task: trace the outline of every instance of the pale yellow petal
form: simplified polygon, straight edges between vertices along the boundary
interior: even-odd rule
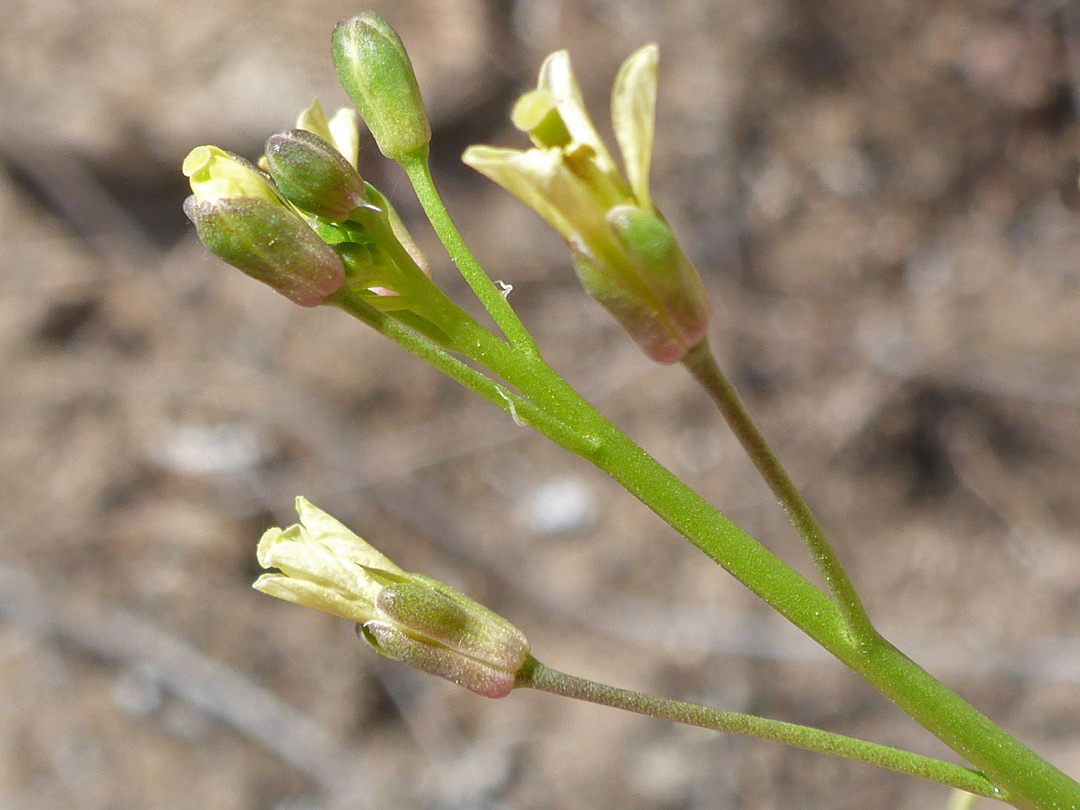
[[[577,230],[566,212],[553,200],[550,192],[558,174],[567,172],[559,149],[544,150],[536,149],[525,151],[486,146],[471,146],[463,153],[462,161],[516,196],[537,213],[566,240],[573,239]]]
[[[274,567],[271,561],[272,549],[277,544],[286,532],[283,529],[274,527],[269,529],[264,532],[257,545],[256,554],[257,559],[261,567],[266,568]],[[289,527],[295,530],[298,535],[299,530],[299,526]]]
[[[254,166],[239,157],[214,146],[200,146],[192,150],[183,161],[182,170],[189,179],[191,188],[197,202],[213,201],[246,197],[260,198],[284,205],[267,180]]]
[[[280,574],[264,574],[257,579],[253,586],[257,590],[271,596],[312,608],[352,621],[363,622],[369,621],[377,615],[373,603],[350,598],[341,592],[324,587],[316,583]]]
[[[641,48],[622,64],[612,90],[611,109],[613,129],[623,157],[628,181],[640,207],[650,211],[649,177],[655,130],[655,113],[657,90],[658,47],[652,43]]]
[[[546,58],[540,69],[538,88],[549,92],[555,99],[558,110],[564,124],[574,140],[589,145],[596,152],[596,161],[603,172],[616,172],[615,164],[592,122],[584,103],[581,91],[573,72],[568,52],[564,50],[553,53]]]
[[[325,546],[336,556],[355,564],[399,574],[403,573],[401,569],[340,522],[301,496],[296,498],[296,508],[301,523],[314,539]]]
[[[344,107],[338,109],[328,122],[328,126],[331,136],[329,140],[354,168],[357,168],[360,134],[360,117],[356,110]]]
[[[328,120],[319,100],[315,98],[310,106],[300,113],[296,121],[296,128],[308,131],[321,137],[325,140],[332,142],[332,135]]]

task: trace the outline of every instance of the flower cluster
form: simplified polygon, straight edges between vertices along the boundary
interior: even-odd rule
[[[393,316],[437,342],[446,344],[460,314],[431,281],[427,263],[390,201],[357,173],[360,120],[355,110],[341,109],[329,120],[317,100],[298,117],[295,129],[271,135],[257,165],[214,146],[197,146],[184,161],[183,172],[189,177],[193,195],[185,202],[185,211],[196,227],[200,239],[211,252],[300,305],[312,307],[334,299],[340,291]]]
[[[378,16],[365,12],[335,27],[332,52],[339,78],[358,111],[340,110],[329,119],[317,101],[299,116],[294,129],[271,135],[257,165],[212,145],[194,148],[182,165],[193,192],[184,209],[210,251],[301,305],[337,304],[376,320],[388,316],[439,345],[475,357],[474,323],[437,288],[417,247],[386,197],[363,179],[357,169],[361,116],[383,154],[408,166],[426,158],[431,132],[410,61],[395,31]],[[655,124],[657,49],[650,44],[630,57],[619,71],[612,94],[612,120],[627,174],[623,177],[590,120],[566,52],[554,53],[543,64],[537,89],[520,99],[511,115],[516,126],[528,133],[535,146],[525,151],[476,146],[466,151],[464,161],[517,195],[554,227],[570,245],[575,268],[587,291],[608,309],[654,361],[677,362],[704,340],[709,314],[701,281],[650,198],[649,175]],[[501,696],[510,691],[530,649],[523,634],[503,619],[444,584],[401,570],[337,521],[301,498],[298,525],[268,531],[257,546],[259,563],[280,572],[262,575],[254,586],[264,592],[356,621],[362,636],[381,653],[457,682],[482,695]]]
[[[649,177],[655,128],[658,49],[648,44],[626,60],[615,79],[611,103],[612,124],[625,167],[625,179],[591,121],[565,50],[550,55],[542,66],[537,88],[524,95],[513,109],[512,120],[534,143],[528,151],[475,145],[464,152],[463,161],[521,198],[564,237],[571,249],[573,265],[587,292],[612,313],[650,358],[663,363],[679,362],[705,339],[710,313],[701,280],[650,197]],[[358,114],[344,109],[328,120],[317,103],[298,120],[296,129],[270,137],[260,168],[214,147],[198,147],[183,164],[195,194],[184,207],[206,245],[220,257],[302,305],[317,306],[343,287],[444,345],[453,325],[441,322],[449,311],[431,284],[421,278],[427,266],[389,202],[357,174]],[[338,76],[384,155],[398,161],[426,160],[431,131],[409,57],[395,31],[375,13],[364,12],[337,25],[332,38],[332,53]]]

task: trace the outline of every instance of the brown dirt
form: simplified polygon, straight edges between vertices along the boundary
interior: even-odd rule
[[[341,622],[254,594],[254,542],[264,527],[291,521],[292,496],[305,493],[410,567],[462,586],[524,627],[543,661],[590,677],[943,754],[941,746],[797,635],[611,483],[338,313],[301,310],[206,256],[181,215],[183,154],[203,141],[251,155],[317,93],[332,107],[344,99],[330,71],[328,31],[354,7],[344,2],[0,2],[0,233],[0,359],[0,807],[38,808],[702,808],[939,808],[946,791],[861,766],[524,693],[489,702],[373,656]],[[505,126],[507,109],[550,49],[568,47],[598,119],[619,60],[650,38],[662,46],[662,92],[654,188],[717,302],[713,338],[725,365],[817,509],[885,634],[1066,771],[1080,775],[1080,220],[1075,212],[1080,54],[1074,3],[883,0],[490,3],[413,0],[380,5],[412,49],[435,122],[435,168],[451,208],[486,267],[515,286],[512,299],[550,360],[614,420],[750,531],[805,570],[799,545],[702,396],[678,369],[651,367],[575,284],[563,247],[528,211],[456,163],[468,142],[520,142]],[[464,302],[464,288],[420,224],[402,177],[365,146],[363,173],[401,202],[451,294]]]

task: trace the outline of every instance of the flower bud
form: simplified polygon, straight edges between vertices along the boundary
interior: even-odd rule
[[[336,254],[289,205],[264,175],[248,162],[215,147],[202,146],[192,151],[184,161],[183,171],[190,178],[193,195],[184,202],[185,213],[196,227],[200,240],[215,255],[254,278],[267,284],[297,304],[313,308],[344,284],[344,267]]]
[[[425,148],[430,141],[431,131],[411,62],[397,33],[386,21],[372,12],[366,11],[335,26],[332,39],[332,54],[336,71],[345,90],[373,135],[381,152],[390,159],[399,160],[406,155]]]
[[[380,653],[417,669],[446,678],[486,697],[504,697],[514,686],[516,674],[528,657],[529,643],[522,633],[503,618],[450,587],[422,575],[405,572],[333,518],[304,499],[297,498],[297,509],[301,522],[285,529],[269,529],[258,544],[257,557],[263,568],[277,567],[282,572],[263,574],[253,586],[260,591],[357,622],[358,633]]]
[[[335,149],[343,155],[352,167],[356,168],[358,163],[359,137],[359,116],[356,110],[351,108],[339,108],[329,120],[316,97],[311,105],[300,113],[296,122],[296,128],[308,131],[320,136],[333,145]]]
[[[358,207],[364,204],[364,183],[357,171],[333,145],[318,135],[302,129],[295,129],[288,132],[273,135],[267,140],[265,150],[268,168],[278,188],[285,197],[300,209],[335,222],[342,222]]]
[[[253,198],[200,202],[192,195],[185,202],[184,211],[195,226],[200,240],[216,256],[254,278],[270,286],[290,300],[302,306],[315,307],[344,284],[344,268],[339,258],[294,211],[261,199]]]

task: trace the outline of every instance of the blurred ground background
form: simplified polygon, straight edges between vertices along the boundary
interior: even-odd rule
[[[0,808],[461,808],[941,808],[946,791],[861,766],[525,693],[489,702],[381,659],[358,645],[348,624],[253,593],[254,544],[264,527],[292,522],[292,498],[301,492],[370,538],[402,565],[462,586],[526,629],[541,660],[581,675],[944,754],[941,746],[794,632],[610,482],[334,311],[304,311],[206,256],[182,215],[181,159],[205,141],[251,156],[318,93],[329,109],[345,101],[329,67],[329,30],[357,8],[340,0],[158,3],[153,0],[0,0],[0,688]],[[522,143],[506,127],[508,109],[548,51],[568,46],[599,122],[618,62],[646,40],[662,45],[656,194],[716,298],[714,340],[724,363],[824,521],[886,635],[1067,772],[1080,775],[1080,217],[1075,211],[1080,3],[1033,0],[731,0],[704,2],[410,0],[377,4],[411,47],[434,121],[436,174],[467,237],[535,332],[548,358],[619,424],[747,529],[806,571],[798,543],[705,400],[678,368],[652,368],[575,284],[563,246],[524,208],[458,164],[469,142]],[[421,223],[402,177],[365,145],[362,173],[397,199],[451,295],[468,296]]]

